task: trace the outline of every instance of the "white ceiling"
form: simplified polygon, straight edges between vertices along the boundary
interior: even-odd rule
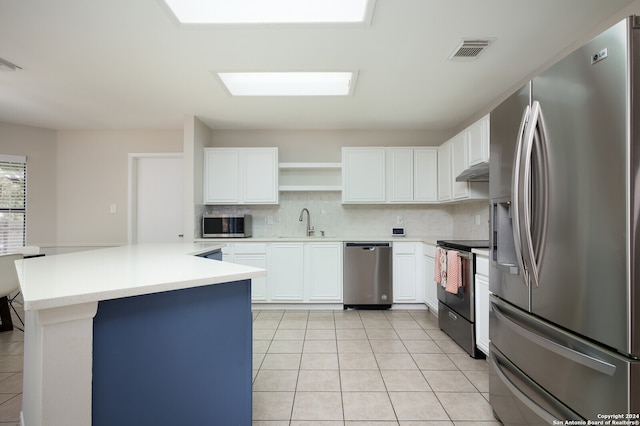
[[[196,115],[213,128],[294,129],[453,129],[486,110],[527,78],[561,54],[630,12],[640,12],[639,0],[597,0],[376,0],[371,26],[283,26],[180,27],[160,0],[0,0],[0,57],[18,65],[23,70],[0,73],[0,121],[56,129],[181,129],[184,115]],[[319,71],[358,70],[357,83],[353,97],[231,98],[211,73],[215,71]],[[446,59],[463,38],[496,37],[496,41],[474,62],[451,62]]]

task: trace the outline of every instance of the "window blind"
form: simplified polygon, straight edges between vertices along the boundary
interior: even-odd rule
[[[26,235],[26,157],[5,155],[0,155],[0,254],[12,253],[17,249],[25,245]]]

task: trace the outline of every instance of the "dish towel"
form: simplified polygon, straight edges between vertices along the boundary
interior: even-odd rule
[[[453,294],[457,294],[460,286],[461,288],[463,284],[462,279],[462,264],[461,259],[457,251],[452,250],[447,252],[447,279],[445,287],[446,291]]]
[[[438,247],[436,249],[435,262],[435,266],[434,281],[439,284],[445,289],[447,282],[447,251]]]

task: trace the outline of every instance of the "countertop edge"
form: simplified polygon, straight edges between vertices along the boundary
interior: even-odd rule
[[[62,307],[94,302],[231,282],[266,276],[266,270],[254,267],[197,257],[197,255],[221,249],[223,245],[212,243],[189,244],[126,246],[20,260],[15,262],[20,282],[20,288],[23,294],[25,311],[31,311]],[[76,266],[86,262],[96,269],[89,270]]]

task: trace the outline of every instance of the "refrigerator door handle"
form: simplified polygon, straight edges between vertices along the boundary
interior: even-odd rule
[[[497,318],[501,321],[508,327],[525,338],[563,357],[571,360],[582,365],[612,377],[616,370],[616,366],[607,362],[595,358],[564,346],[526,329],[522,327],[513,321],[506,315],[501,312],[498,306],[494,304],[493,311]]]
[[[529,277],[533,286],[539,287],[539,265],[536,260],[536,255],[533,242],[531,212],[532,164],[533,150],[536,139],[536,132],[539,132],[540,138],[537,139],[538,143],[538,152],[547,153],[544,149],[545,130],[543,124],[541,108],[539,101],[534,101],[531,108],[529,123],[525,133],[522,151],[520,158],[520,167],[522,171],[522,179],[518,181],[519,186],[518,190],[520,198],[516,202],[518,205],[518,211],[521,215],[518,221],[520,227],[519,231],[523,237],[522,248],[524,265],[528,272]],[[546,158],[541,158],[541,169],[542,179],[546,180]],[[542,227],[546,226],[546,217],[540,217]],[[543,250],[544,246],[543,242],[539,242],[539,250]],[[542,254],[540,251],[538,258],[542,260]]]
[[[548,424],[551,425],[558,419],[539,405],[525,394],[515,385],[511,381],[503,372],[495,357],[491,356],[488,361],[493,365],[495,372],[502,382],[517,399]]]
[[[512,187],[512,200],[511,204],[513,225],[513,229],[514,245],[519,269],[523,271],[525,282],[528,286],[527,272],[523,258],[522,247],[521,224],[521,214],[519,201],[521,197],[520,184],[524,178],[523,173],[524,171],[521,166],[523,149],[524,135],[526,131],[530,116],[531,109],[528,104],[523,113],[518,133],[518,137],[515,152],[513,168]]]

